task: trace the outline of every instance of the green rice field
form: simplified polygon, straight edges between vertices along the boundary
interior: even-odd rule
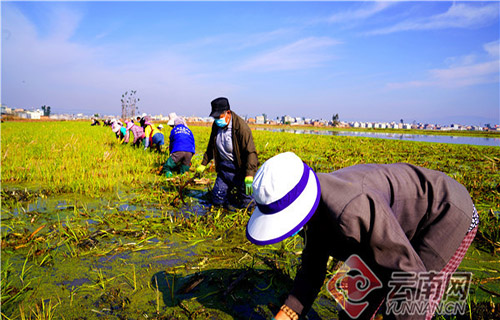
[[[233,211],[208,207],[208,196],[216,176],[213,163],[200,179],[191,180],[207,146],[210,130],[208,126],[191,126],[196,142],[196,152],[190,172],[169,180],[157,172],[168,156],[120,144],[109,127],[91,127],[88,122],[3,122],[1,128],[1,312],[2,319],[270,319],[279,309],[290,288],[297,269],[303,244],[300,237],[292,237],[276,245],[254,246],[245,237],[245,227],[251,213],[244,209]],[[459,270],[473,273],[466,314],[455,319],[500,319],[500,148],[476,146],[401,141],[354,137],[310,135],[253,131],[260,164],[280,152],[293,151],[317,172],[328,172],[360,163],[383,163],[406,162],[444,172],[461,183],[469,190],[479,212],[481,221],[478,233]],[[308,319],[336,319],[337,304],[324,288],[308,315]],[[338,261],[330,261],[327,281],[333,274]],[[169,127],[165,126],[165,135],[168,142]]]

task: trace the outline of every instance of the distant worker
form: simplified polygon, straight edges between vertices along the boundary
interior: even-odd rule
[[[201,164],[197,167],[196,172],[201,173],[205,170],[208,163],[214,159],[217,176],[212,192],[212,200],[214,205],[221,206],[232,206],[238,208],[244,208],[249,206],[252,200],[252,184],[254,176],[258,166],[258,160],[251,130],[244,120],[235,113],[230,110],[230,106],[227,98],[221,97],[211,101],[212,110],[210,114],[215,120],[213,124],[207,148]],[[233,189],[237,190],[234,197],[232,191]]]
[[[193,134],[182,117],[178,117],[170,120],[167,124],[173,123],[173,127],[170,133],[169,142],[170,155],[163,167],[166,177],[172,177],[174,171],[182,174],[190,170],[191,160],[195,152],[195,142]]]
[[[381,312],[384,319],[431,319],[446,289],[451,276],[460,264],[478,229],[479,217],[469,194],[465,187],[444,173],[404,163],[390,164],[361,164],[341,169],[331,173],[316,173],[291,151],[274,156],[266,161],[256,174],[254,182],[254,196],[257,206],[248,222],[246,233],[249,240],[258,245],[274,244],[299,232],[305,239],[300,268],[297,272],[292,290],[274,319],[296,319],[306,316],[324,283],[327,272],[327,265],[330,255],[345,262],[326,287],[338,300],[343,301],[339,319],[373,319],[384,300],[388,300],[385,305],[387,309]],[[397,312],[389,307],[398,301],[426,305],[419,313],[399,307]]]
[[[164,144],[164,136],[162,132],[155,126],[150,122],[146,120],[145,125],[145,145],[144,150],[145,150],[149,147],[152,151],[153,147],[157,152],[161,152],[162,150],[161,149]]]
[[[126,129],[128,122],[126,119],[124,122],[125,124],[121,126],[120,131],[120,143],[124,144],[128,143],[128,135],[127,137],[128,131]],[[126,142],[125,140],[126,138]]]
[[[132,142],[132,146],[139,147],[145,137],[144,129],[133,122],[131,121],[127,123],[126,131],[127,129],[126,141],[124,142],[128,143],[130,138],[130,132],[131,132],[134,138]]]
[[[112,119],[111,122],[111,128],[112,130],[115,134],[117,139],[119,140],[120,138],[120,130],[122,126],[122,125],[121,121],[117,121],[116,119]]]
[[[168,116],[169,120],[168,119],[167,125],[173,128],[175,119],[177,118],[177,116],[175,112],[170,112]]]
[[[92,121],[91,126],[100,126],[100,123],[98,119],[94,118],[92,118]]]

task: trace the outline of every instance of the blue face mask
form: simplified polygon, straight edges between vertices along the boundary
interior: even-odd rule
[[[304,227],[301,228],[292,235],[291,237],[293,237],[299,233],[303,228]]]
[[[227,124],[224,117],[223,119],[222,117],[222,119],[216,119],[215,122],[217,126],[222,128],[228,125]]]

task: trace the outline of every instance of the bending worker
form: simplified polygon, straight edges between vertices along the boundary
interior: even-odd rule
[[[431,319],[453,273],[457,269],[476,233],[479,218],[468,192],[464,186],[443,173],[403,163],[391,164],[361,164],[341,169],[329,174],[316,173],[291,151],[274,156],[264,163],[257,173],[253,184],[256,207],[247,225],[247,238],[252,242],[259,245],[276,243],[302,230],[305,240],[301,266],[295,278],[293,288],[274,319],[296,319],[307,314],[325,280],[328,258],[332,256],[344,261],[350,271],[334,276],[327,286],[328,291],[341,303],[340,319],[372,319],[381,305],[386,309],[380,309],[384,319]],[[417,308],[409,309],[393,308],[395,298],[411,303],[424,302],[426,307],[416,313]],[[394,280],[401,280],[402,275],[407,275],[404,290],[394,290]],[[360,279],[368,280],[368,285]]]
[[[145,150],[149,147],[150,147],[152,151],[153,147],[157,152],[162,152],[161,148],[164,144],[164,136],[162,132],[155,126],[150,122],[146,120],[145,125],[145,143],[144,150]]]
[[[247,207],[251,202],[253,176],[254,176],[258,166],[258,160],[251,130],[244,120],[235,113],[230,110],[230,106],[227,98],[222,97],[214,100],[211,103],[212,110],[210,114],[215,120],[213,125],[206,152],[200,165],[197,169],[197,173],[202,173],[206,168],[207,163],[214,159],[217,176],[212,192],[213,205],[227,206],[229,205],[239,208]],[[236,189],[236,194],[233,198],[231,190]]]
[[[195,152],[195,142],[193,134],[182,117],[176,117],[175,119],[171,119],[167,124],[173,127],[170,133],[169,142],[170,155],[163,167],[167,178],[172,177],[174,171],[182,174],[190,170],[191,160]]]
[[[140,146],[142,142],[145,137],[144,129],[135,123],[131,121],[127,124],[127,129],[126,127],[127,132],[126,143],[128,143],[130,135],[130,132],[132,132],[134,138],[132,144],[133,146],[138,147]]]

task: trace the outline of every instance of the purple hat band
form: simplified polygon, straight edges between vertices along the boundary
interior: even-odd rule
[[[320,201],[321,195],[320,188],[320,184],[318,179],[313,170],[311,169],[304,163],[305,168],[304,172],[311,172],[314,176],[315,183],[318,191],[315,199],[311,209],[300,223],[291,230],[278,238],[266,240],[257,240],[250,236],[248,228],[248,224],[246,230],[246,237],[253,243],[259,245],[265,245],[277,243],[293,235],[306,225],[306,224],[315,213]],[[297,188],[302,182],[302,178],[293,190]],[[308,178],[308,175],[304,173],[303,178],[305,174]],[[259,211],[261,207],[258,205]],[[293,202],[289,202],[288,205],[292,203]],[[303,186],[302,191],[304,187]]]
[[[307,185],[308,181],[310,168],[303,161],[304,168],[302,176],[296,186],[289,191],[286,195],[279,199],[271,203],[267,204],[261,204],[257,203],[257,206],[262,214],[272,214],[281,211],[286,208],[298,198],[303,191]]]

